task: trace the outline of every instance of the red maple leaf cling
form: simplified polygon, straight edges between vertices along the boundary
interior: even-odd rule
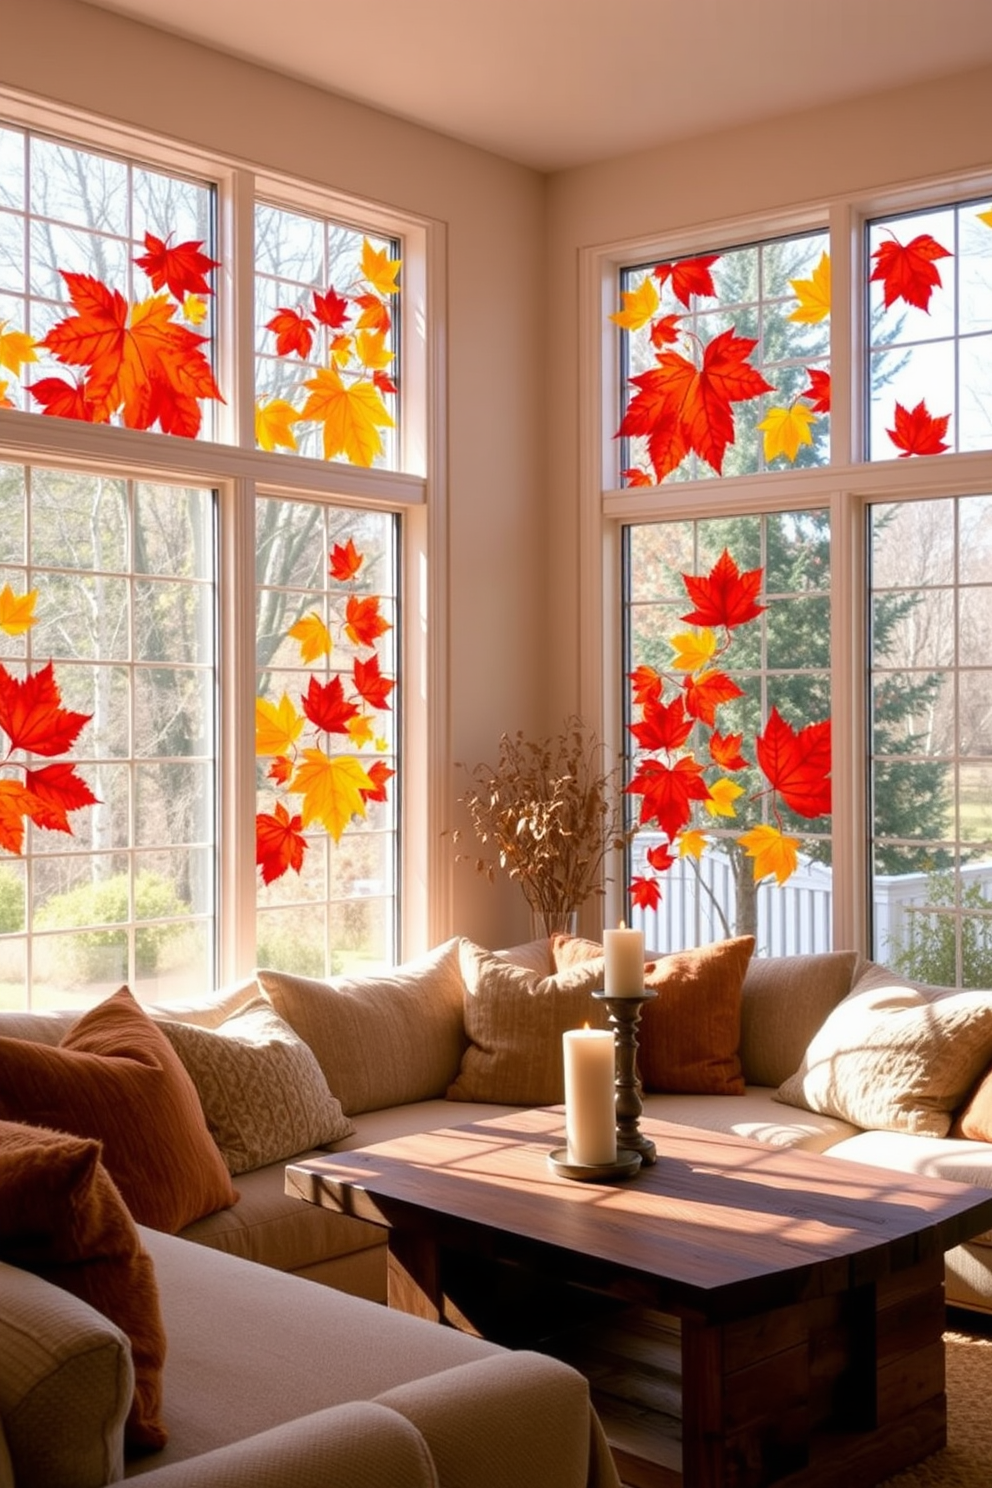
[[[290,816],[282,802],[276,802],[273,813],[258,813],[256,820],[256,864],[261,870],[263,882],[267,885],[280,877],[289,869],[299,872],[302,866],[307,845],[301,830],[301,816],[297,814]]]
[[[178,301],[187,294],[208,295],[213,293],[205,275],[221,265],[202,252],[202,241],[188,241],[169,248],[167,240],[162,240],[146,231],[145,240],[146,253],[133,261],[146,272],[154,290],[159,291],[165,286]]]
[[[627,788],[628,793],[642,796],[640,819],[641,824],[656,821],[671,842],[691,820],[693,801],[705,801],[709,795],[708,787],[702,777],[703,768],[692,756],[682,756],[671,766],[651,758],[644,759]]]
[[[831,812],[831,744],[829,720],[810,724],[796,732],[773,706],[764,730],[757,738],[756,746],[759,765],[772,788],[778,792],[789,809],[806,818],[813,818]]]
[[[17,751],[49,758],[68,751],[91,716],[63,708],[52,662],[19,680],[0,663],[0,728],[8,740],[4,763],[8,768],[20,764],[11,757]],[[0,779],[0,848],[19,855],[23,850],[24,824],[30,819],[37,827],[73,834],[68,814],[96,803],[97,799],[70,761],[58,761],[35,769],[25,760],[23,782],[7,775]]]
[[[907,458],[914,455],[936,455],[944,452],[951,447],[944,439],[951,415],[932,416],[927,409],[925,400],[921,401],[910,411],[897,401],[895,408],[895,428],[886,430],[889,437],[900,452],[900,458]]]
[[[687,623],[707,627],[731,629],[750,622],[764,611],[765,606],[758,604],[756,599],[761,587],[764,572],[760,568],[742,573],[727,549],[725,549],[706,577],[683,574],[682,579],[694,608],[681,618]]]
[[[309,679],[308,689],[301,700],[304,713],[319,730],[329,733],[347,735],[349,722],[358,715],[358,705],[345,698],[341,677],[335,676],[325,684],[320,683],[312,674]]]
[[[661,285],[670,282],[672,290],[678,300],[688,308],[691,295],[713,297],[716,293],[710,269],[719,261],[720,254],[681,259],[674,263],[657,264],[652,272]]]
[[[813,368],[808,368],[807,373],[809,380],[809,386],[802,391],[800,397],[809,401],[814,412],[821,413],[829,413],[831,406],[831,374],[823,369]]]
[[[940,272],[935,266],[935,260],[952,256],[950,251],[941,246],[930,234],[920,234],[904,246],[893,238],[882,243],[873,252],[875,267],[870,277],[870,282],[881,281],[884,285],[884,301],[887,309],[899,298],[911,306],[927,311],[933,289],[941,286]]]

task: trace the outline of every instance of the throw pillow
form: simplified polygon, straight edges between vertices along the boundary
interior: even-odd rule
[[[257,971],[257,980],[277,1011],[314,1052],[328,1085],[348,1115],[442,1096],[458,1067],[464,1044],[462,1009],[464,990],[459,964],[457,937],[421,956],[389,970],[323,981],[265,969]]]
[[[195,1087],[167,1038],[124,987],[82,1016],[57,1047],[0,1037],[0,1118],[37,1124],[101,1140],[103,1161],[136,1222],[174,1234],[196,1219],[237,1202],[229,1173],[209,1132]]]
[[[811,1041],[799,1068],[777,1089],[776,1100],[837,1117],[865,1129],[902,1131],[937,1136],[948,1134],[952,1112],[961,1105],[982,1069],[992,1059],[992,995],[987,991],[963,991],[912,982],[883,967],[869,962],[848,996],[834,1010]]]
[[[469,1044],[463,1055],[459,1072],[446,1093],[451,1100],[527,1105],[560,1104],[564,1098],[563,1032],[584,1026],[607,1027],[607,1013],[602,1004],[592,1000],[591,993],[602,985],[603,968],[601,958],[549,976],[509,962],[465,939],[461,942],[460,959],[465,988],[464,1022]]]
[[[833,1010],[851,990],[860,957],[854,950],[797,955],[751,958],[742,988],[740,1058],[745,1081],[750,1084],[777,1087],[796,1070],[811,1039]]]
[[[992,1066],[983,1070],[969,1093],[963,1106],[956,1112],[949,1131],[951,1137],[968,1139],[977,1141],[992,1142]]]
[[[257,998],[212,1030],[181,1022],[162,1021],[158,1023],[193,1080],[211,1133],[232,1175],[250,1171],[345,1137],[356,1130],[329,1089],[314,1054],[264,997]]]
[[[739,1057],[742,985],[754,947],[754,937],[744,936],[658,958],[645,964],[645,987],[657,995],[643,1004],[638,1030],[638,1071],[645,1091],[732,1095],[743,1094],[745,1088]],[[558,967],[597,965],[601,984],[603,971],[602,948],[594,942],[577,938],[556,937],[552,946]]]
[[[166,1343],[153,1264],[141,1243],[135,1224],[101,1160],[99,1142],[18,1123],[0,1121],[0,1191],[5,1199],[0,1210],[0,1259],[33,1273],[75,1295],[120,1328],[130,1340],[134,1387],[125,1427],[125,1445],[137,1449],[158,1449],[168,1438],[162,1419],[162,1374]]]

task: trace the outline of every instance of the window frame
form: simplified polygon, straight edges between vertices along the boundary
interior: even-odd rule
[[[865,383],[865,297],[859,275],[866,222],[880,215],[986,195],[992,188],[992,171],[963,173],[860,194],[844,194],[797,208],[707,223],[580,250],[579,271],[579,586],[583,596],[579,636],[580,709],[618,757],[625,749],[624,719],[622,530],[629,523],[828,507],[832,534],[831,709],[833,753],[833,944],[871,954],[867,707],[868,664],[867,513],[871,503],[987,493],[992,489],[992,450],[912,459],[866,460],[862,430],[866,429],[868,393]],[[617,394],[622,398],[619,334],[608,318],[618,304],[619,271],[625,266],[700,254],[819,226],[828,229],[832,271],[831,348],[832,399],[830,464],[802,471],[783,470],[632,489],[619,486]],[[607,924],[625,917],[626,866],[617,852],[603,907]]]
[[[0,459],[129,477],[209,484],[216,491],[218,608],[217,663],[218,719],[216,977],[219,986],[242,977],[255,966],[255,757],[254,753],[255,603],[254,513],[256,492],[400,513],[401,672],[404,692],[400,748],[404,818],[399,840],[400,953],[404,958],[424,951],[448,931],[448,896],[430,894],[427,886],[443,877],[441,831],[448,744],[446,723],[447,517],[444,326],[446,230],[439,221],[352,196],[323,183],[281,175],[228,155],[198,150],[181,142],[0,86],[0,118],[83,148],[92,148],[209,181],[217,190],[217,252],[226,286],[218,301],[216,374],[226,396],[216,427],[224,442],[90,424],[19,410],[0,410]],[[255,449],[253,213],[256,198],[307,210],[402,239],[404,308],[399,329],[404,380],[399,471],[366,468]]]

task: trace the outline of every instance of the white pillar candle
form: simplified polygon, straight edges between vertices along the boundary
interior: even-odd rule
[[[585,1028],[564,1032],[563,1043],[567,1147],[569,1162],[582,1165],[614,1164],[617,1155],[615,1097],[615,1045],[612,1031]]]
[[[604,988],[606,995],[615,997],[640,996],[644,990],[644,940],[642,931],[626,928],[621,921],[619,928],[604,930],[605,975]]]

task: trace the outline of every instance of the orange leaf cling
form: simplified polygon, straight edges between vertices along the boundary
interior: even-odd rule
[[[389,375],[380,369],[376,369],[373,373],[373,384],[378,391],[382,394],[395,394],[398,390],[396,384]]]
[[[831,812],[831,744],[829,719],[808,725],[796,733],[773,706],[763,733],[758,735],[756,743],[759,766],[772,787],[778,792],[791,810],[807,819]]]
[[[392,322],[387,304],[377,296],[372,294],[362,294],[355,297],[355,302],[361,310],[356,329],[367,329],[380,332],[384,334],[390,330]]]
[[[256,865],[261,868],[263,883],[269,884],[286,873],[291,868],[298,873],[302,866],[307,844],[301,832],[301,816],[297,814],[291,817],[281,802],[276,802],[274,813],[258,813],[256,817]]]
[[[356,657],[353,666],[353,680],[356,691],[371,708],[378,710],[389,710],[388,695],[395,688],[396,682],[381,675],[379,658],[374,654],[366,660]]]
[[[762,613],[766,607],[755,602],[763,579],[763,569],[759,568],[741,573],[729,550],[725,549],[707,577],[683,574],[682,578],[689,596],[695,607],[690,613],[681,617],[686,623],[731,629],[747,623]]]
[[[682,317],[677,314],[669,314],[654,321],[651,326],[650,339],[653,346],[658,350],[667,345],[672,345],[677,342],[680,332],[680,324]]]
[[[69,762],[57,762],[35,770],[25,770],[25,781],[27,788],[38,803],[30,812],[32,819],[38,826],[71,834],[72,830],[68,820],[68,813],[98,803],[97,797]]]
[[[60,690],[55,680],[52,662],[48,662],[40,671],[27,675],[23,680],[15,679],[0,663],[0,726],[10,738],[10,751],[18,749],[48,757],[63,753],[72,746],[81,729],[92,715],[73,712],[62,708]]]
[[[638,468],[633,467],[622,471],[622,478],[626,483],[628,487],[649,487],[655,483],[650,475]]]
[[[680,415],[680,400],[677,374],[680,367],[687,368],[690,377],[696,376],[693,366],[677,353],[668,353],[658,359],[663,365],[633,377],[631,381],[639,389],[628,405],[616,437],[644,435],[648,440],[648,454],[656,484],[660,482],[680,464],[688,452]],[[633,484],[651,484],[638,481]]]
[[[875,268],[871,275],[871,282],[880,281],[884,283],[884,301],[887,309],[899,298],[917,308],[928,310],[932,289],[942,284],[939,271],[934,264],[934,260],[952,256],[949,250],[944,248],[929,234],[921,234],[904,246],[894,239],[883,242],[873,253]]]
[[[691,716],[712,727],[715,722],[716,709],[722,704],[742,696],[743,692],[727,674],[712,668],[695,676],[687,675],[683,682],[686,709]]]
[[[629,674],[629,678],[633,684],[633,702],[637,705],[660,701],[663,687],[662,678],[655,668],[641,663],[635,671]]]
[[[654,759],[646,759],[640,762],[636,774],[626,789],[628,793],[642,796],[640,823],[657,822],[670,841],[690,822],[693,800],[704,801],[709,797],[708,789],[702,778],[702,766],[689,756],[684,756],[669,767]]]
[[[177,300],[182,301],[187,293],[198,295],[208,295],[213,293],[205,275],[219,266],[219,262],[202,253],[202,240],[185,242],[170,248],[166,242],[147,232],[145,238],[146,253],[134,259],[137,266],[145,270],[155,291],[160,291],[164,285]]]
[[[304,360],[308,357],[312,346],[314,329],[313,321],[295,309],[280,308],[266,324],[266,328],[276,333],[276,351],[279,356],[297,355]]]
[[[292,761],[286,756],[281,756],[274,757],[267,771],[267,776],[279,785],[285,785],[292,776],[294,768]]]
[[[655,910],[661,902],[662,896],[660,889],[656,880],[643,877],[634,877],[630,884],[630,896],[632,904],[640,909]]]
[[[340,329],[346,322],[349,317],[349,298],[337,294],[333,287],[329,287],[325,295],[314,290],[313,297],[314,316],[317,321],[333,329]]]
[[[338,581],[347,582],[354,578],[361,566],[363,558],[355,546],[353,539],[350,536],[345,544],[335,544],[332,549],[329,561],[329,576]]]
[[[810,401],[813,411],[819,413],[829,413],[831,404],[831,378],[829,373],[821,369],[813,368],[808,368],[809,386],[801,392],[800,397]]]
[[[0,782],[0,848],[17,855],[22,851],[25,819],[33,816],[33,812],[39,804],[20,781],[4,778]]]
[[[395,775],[395,771],[386,765],[384,761],[376,760],[370,764],[367,773],[373,783],[374,789],[360,788],[360,793],[363,799],[368,802],[386,802],[388,798],[386,789],[387,781]]]
[[[392,625],[379,614],[379,597],[360,598],[352,594],[347,601],[346,612],[346,633],[354,644],[372,647],[380,636],[390,629]]]
[[[671,752],[680,748],[685,742],[692,730],[693,720],[687,715],[681,696],[677,696],[667,705],[657,699],[651,698],[644,700],[642,721],[630,725],[630,730],[641,749],[649,751],[662,750]]]
[[[925,400],[921,400],[910,412],[897,401],[895,411],[895,428],[886,430],[889,437],[900,451],[900,458],[941,454],[950,447],[943,438],[947,431],[950,415],[931,416],[926,407]]]
[[[718,262],[720,254],[684,259],[674,263],[658,264],[652,272],[662,286],[669,281],[676,297],[688,308],[691,295],[714,297],[716,292],[710,272],[711,266]]]
[[[741,753],[743,733],[721,735],[717,730],[710,735],[709,746],[712,760],[723,769],[735,771],[748,767],[749,762]]]
[[[335,676],[327,684],[322,684],[311,675],[307,693],[300,699],[304,713],[317,728],[329,733],[348,734],[348,722],[358,714],[358,707],[346,699],[340,677]]]

